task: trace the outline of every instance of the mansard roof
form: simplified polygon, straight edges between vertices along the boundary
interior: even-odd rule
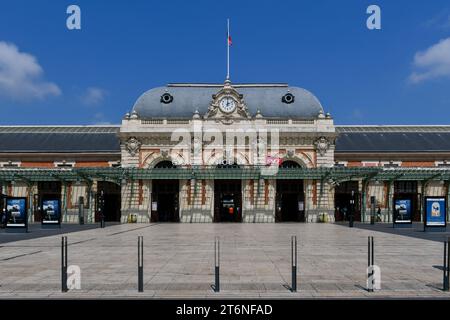
[[[297,87],[293,87],[286,84],[232,84],[233,88],[241,95],[252,117],[259,110],[263,117],[271,118],[316,119],[319,113],[324,112],[322,106],[316,96],[307,90]],[[191,118],[196,110],[202,115],[206,113],[213,99],[212,96],[225,86],[222,84],[168,84],[167,86],[154,88],[147,91],[139,97],[133,107],[133,111],[137,112],[140,117],[145,119],[158,118]],[[294,100],[291,104],[283,102],[283,96],[289,93],[294,96]],[[170,103],[164,102],[161,98],[166,92],[174,98]]]

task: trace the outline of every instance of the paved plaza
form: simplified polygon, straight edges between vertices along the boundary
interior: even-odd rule
[[[449,233],[425,234],[415,227],[410,230],[393,230],[391,225],[384,224],[375,226],[355,224],[354,229],[342,224],[286,224],[126,224],[110,225],[102,229],[89,226],[64,226],[60,231],[45,233],[49,230],[39,230],[40,225],[33,225],[29,234],[25,235],[0,233],[0,298],[179,298],[352,298],[421,297],[450,298],[450,293],[442,291],[443,239]],[[68,264],[80,266],[81,271],[81,289],[61,294],[61,235],[68,235]],[[373,236],[375,243],[375,264],[381,268],[381,290],[371,293],[366,291],[367,236]],[[296,235],[298,240],[298,292],[290,292],[291,272],[290,235]],[[213,292],[214,274],[214,236],[221,236],[221,293]],[[137,292],[137,236],[144,236],[144,293]]]

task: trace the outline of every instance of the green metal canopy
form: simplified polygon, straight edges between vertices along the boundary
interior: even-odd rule
[[[277,168],[273,171],[267,167],[247,166],[239,167],[202,167],[146,168],[58,168],[51,169],[23,168],[0,168],[0,181],[6,182],[15,181],[23,181],[29,183],[40,181],[46,181],[79,182],[83,181],[90,182],[94,180],[102,180],[120,183],[126,180],[175,179],[305,179],[341,182],[351,180],[372,180],[381,181],[404,180],[450,180],[450,168],[382,168],[378,167],[362,168],[335,167],[307,168]]]

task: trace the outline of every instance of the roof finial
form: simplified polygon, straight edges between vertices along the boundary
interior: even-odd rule
[[[193,116],[194,119],[200,119],[200,114],[198,110],[199,109],[195,109]]]

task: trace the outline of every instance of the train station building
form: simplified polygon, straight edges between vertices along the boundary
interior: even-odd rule
[[[105,220],[126,223],[172,222],[189,223],[236,222],[249,223],[301,222],[309,223],[343,221],[352,213],[356,221],[367,221],[374,206],[381,221],[392,222],[396,200],[408,200],[413,221],[423,220],[424,197],[429,196],[450,197],[450,126],[335,126],[333,117],[312,93],[304,89],[286,84],[235,84],[228,81],[218,84],[177,83],[151,89],[139,97],[119,125],[101,126],[0,126],[0,190],[3,197],[25,197],[27,201],[28,221],[39,222],[42,218],[42,200],[50,197],[60,199],[63,223],[78,223],[81,215],[88,224],[99,220],[100,196]]]

